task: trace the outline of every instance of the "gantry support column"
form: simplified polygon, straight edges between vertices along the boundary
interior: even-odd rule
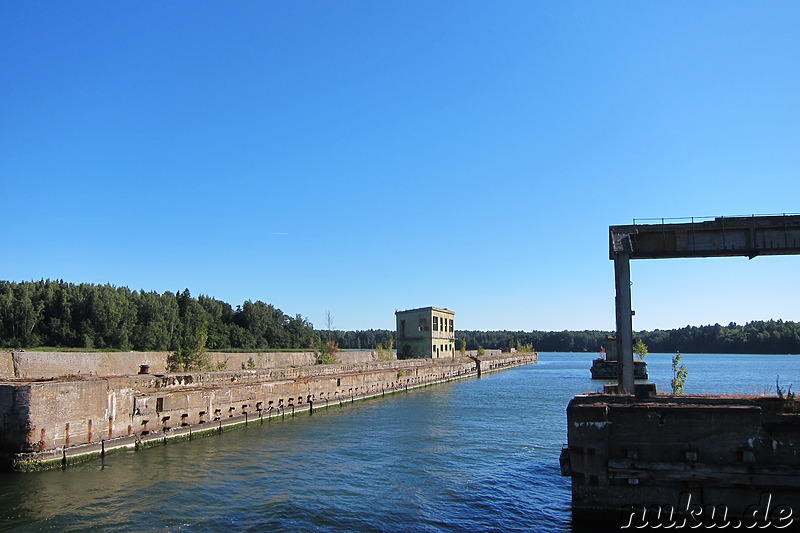
[[[616,293],[616,325],[618,356],[619,388],[621,394],[634,394],[634,365],[632,345],[633,341],[631,292],[630,271],[630,252],[615,252],[614,258]]]

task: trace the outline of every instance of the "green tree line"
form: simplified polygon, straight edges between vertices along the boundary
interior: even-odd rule
[[[233,309],[228,303],[205,296],[192,297],[188,290],[162,293],[137,291],[111,285],[75,284],[60,281],[43,280],[34,282],[17,282],[0,281],[0,346],[8,348],[59,347],[195,352],[206,349],[217,350],[317,349],[321,337],[333,341],[342,349],[376,349],[377,345],[387,346],[396,333],[391,330],[315,331],[311,323],[300,315],[291,317],[268,303],[247,301]],[[690,326],[671,330],[638,331],[635,335],[648,346],[650,352],[673,353],[800,353],[800,323],[780,320],[771,320],[727,325]],[[598,352],[611,332],[594,330],[580,331],[456,331],[457,338],[465,339],[467,350],[494,349],[531,344],[539,351],[576,352]]]
[[[316,347],[319,338],[311,323],[299,315],[291,317],[269,304],[259,301],[246,301],[234,310],[228,303],[205,296],[192,297],[188,290],[162,293],[138,291],[110,285],[74,284],[61,281],[44,280],[18,283],[0,280],[0,346],[11,348],[31,348],[40,346],[182,352],[210,349],[249,349],[256,350]]]
[[[780,320],[747,322],[744,326],[734,323],[724,326],[718,324],[703,326],[687,326],[683,328],[669,330],[637,331],[634,336],[646,344],[650,352],[663,353],[736,353],[769,354],[800,354],[800,323]],[[486,331],[462,331],[457,334],[466,338],[468,349],[477,349],[477,345],[495,349],[530,343],[539,351],[574,352],[598,352],[606,343],[606,337],[614,333],[607,331],[564,331],[556,332],[534,331],[530,332]]]
[[[770,320],[768,321],[754,321],[741,325],[734,323],[724,326],[717,324],[697,327],[692,326],[671,330],[658,330],[637,333],[648,347],[650,352],[727,353],[780,354],[800,354],[800,323],[780,320]]]
[[[369,329],[371,330],[344,331],[342,330],[323,330],[320,333],[327,338],[332,338],[336,343],[340,349],[355,350],[376,350],[378,345],[387,346],[390,340],[394,341],[395,337],[395,331]]]
[[[750,322],[744,325],[732,323],[728,325],[688,326],[679,329],[646,331],[639,331],[634,335],[646,344],[650,352],[663,353],[715,353],[800,354],[800,323],[780,320]],[[458,339],[465,339],[467,350],[475,350],[480,346],[486,349],[501,349],[521,345],[532,344],[536,350],[544,352],[598,352],[606,343],[606,337],[614,332],[596,330],[574,331],[462,331],[455,331]],[[366,330],[362,331],[333,331],[335,339],[341,349],[373,349],[380,342],[383,346],[395,335],[393,330]]]
[[[487,331],[456,331],[456,337],[466,339],[466,350],[477,350],[479,346],[488,349],[500,349],[520,345],[531,344],[541,351],[599,351],[599,347],[603,345],[607,332],[594,331],[576,332],[565,331],[561,332]],[[338,330],[331,332],[340,349],[375,349],[378,343],[385,345],[396,336],[393,330],[371,330],[345,331]]]

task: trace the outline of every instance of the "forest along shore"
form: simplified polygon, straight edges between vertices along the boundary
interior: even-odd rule
[[[395,335],[395,331],[378,329],[347,331],[329,329],[317,330],[301,315],[290,316],[270,304],[249,300],[237,306],[206,296],[192,297],[188,290],[162,293],[139,291],[109,285],[75,284],[51,279],[32,282],[0,281],[0,347],[31,349],[50,346],[91,349],[151,351],[174,351],[181,357],[200,348],[212,351],[233,350],[251,352],[285,349],[315,349],[321,339],[334,341],[343,350],[373,350],[380,344],[386,346]],[[651,352],[672,353],[800,354],[800,322],[769,320],[739,324],[694,326],[668,330],[640,331],[634,335],[645,343]],[[531,345],[541,352],[599,352],[611,331],[483,331],[455,330],[456,338],[466,341],[466,350],[503,349],[520,345]]]

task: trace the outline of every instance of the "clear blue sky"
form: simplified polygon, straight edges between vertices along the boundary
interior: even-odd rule
[[[49,278],[159,291],[187,289],[235,304],[259,299],[323,327],[329,310],[338,329],[394,328],[394,310],[432,305],[456,310],[457,329],[614,329],[613,265],[608,258],[608,227],[641,218],[800,212],[800,2],[688,1],[652,2],[416,1],[125,2],[34,2],[5,0],[0,5],[0,190],[3,198],[1,279],[21,281]],[[800,320],[800,257],[764,257],[753,259],[639,261],[632,264],[635,330],[768,319]]]

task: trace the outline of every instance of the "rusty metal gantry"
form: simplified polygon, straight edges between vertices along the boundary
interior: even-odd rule
[[[635,223],[631,225],[610,226],[610,259],[614,261],[616,293],[616,323],[619,363],[619,391],[624,394],[634,393],[633,338],[630,272],[630,259],[643,259],[745,256],[751,258],[761,255],[800,255],[800,214],[784,214],[779,215],[761,215],[672,219],[646,219],[646,224]]]

